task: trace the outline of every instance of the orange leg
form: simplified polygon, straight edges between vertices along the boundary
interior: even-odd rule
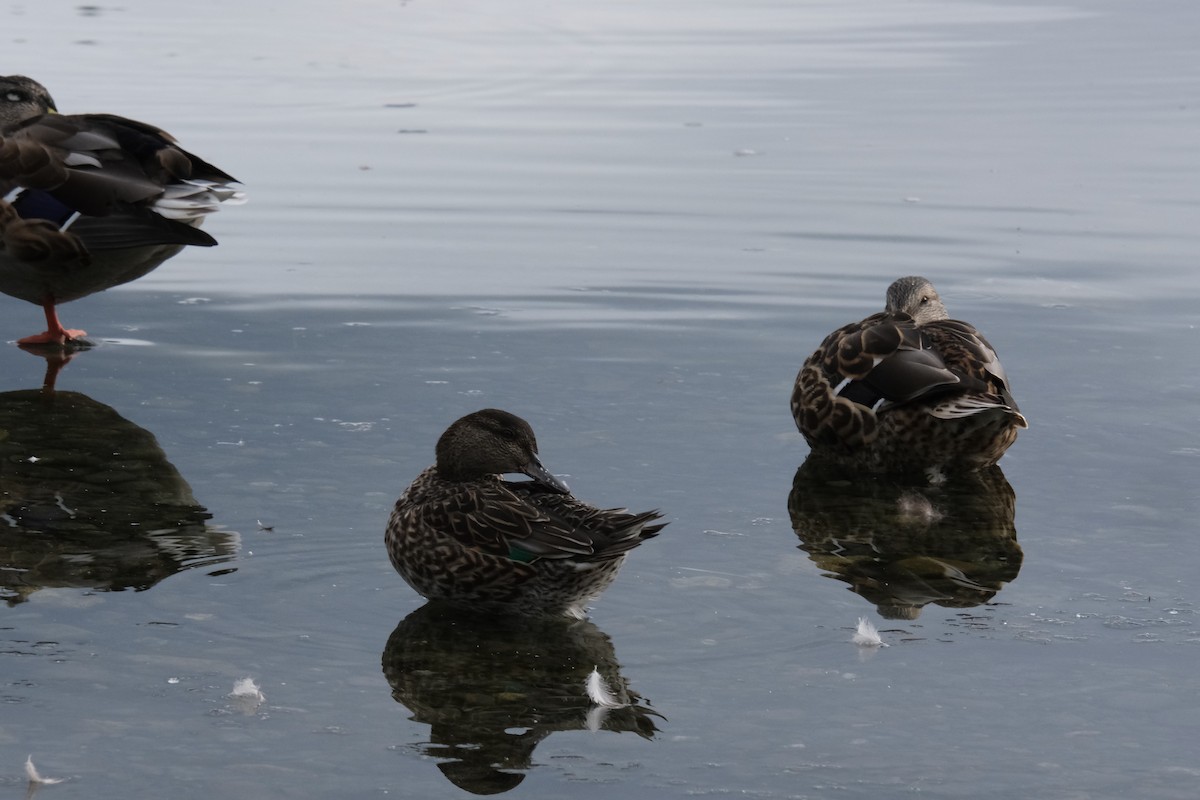
[[[75,339],[85,336],[87,331],[72,329],[65,329],[59,320],[56,311],[56,306],[53,298],[47,297],[42,304],[48,330],[42,333],[18,339],[17,345],[33,345],[42,344],[63,345]]]

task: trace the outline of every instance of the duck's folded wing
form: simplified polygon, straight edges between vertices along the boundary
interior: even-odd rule
[[[179,178],[228,183],[237,183],[237,179],[196,155],[178,146],[175,137],[157,127],[128,118],[105,114],[84,115],[95,126],[101,127],[119,142],[121,148],[136,155],[145,163],[155,162],[170,175]]]
[[[101,218],[81,217],[70,227],[70,231],[78,236],[90,251],[98,251],[156,245],[186,245],[206,247],[215,246],[218,241],[205,231],[187,224],[168,219],[147,210],[130,209],[126,213],[116,214]]]
[[[960,378],[948,368],[938,353],[930,349],[916,349],[905,347],[879,359],[876,365],[862,381],[870,387],[881,397],[893,403],[905,402],[928,394],[939,389],[960,383]]]
[[[83,118],[50,114],[31,120],[5,135],[0,151],[0,169],[5,179],[26,187],[50,192],[58,199],[81,213],[100,216],[108,214],[116,204],[141,202],[161,194],[163,185],[148,174],[142,156],[123,151],[119,139],[105,131],[90,130],[84,127]],[[162,147],[171,147],[164,139]]]
[[[578,538],[591,546],[584,560],[603,560],[616,558],[656,535],[665,527],[666,523],[651,524],[660,519],[662,515],[656,510],[634,514],[623,508],[598,508],[570,496],[523,482],[516,491],[526,491],[531,501],[543,511],[573,531]]]
[[[876,315],[856,325],[848,326],[835,333],[824,345],[826,375],[835,395],[875,410],[886,403],[902,403],[960,383],[960,378],[946,363],[922,330],[906,316]]]
[[[504,484],[476,488],[435,504],[427,504],[423,511],[425,524],[450,533],[460,543],[496,555],[508,556],[515,560],[530,561],[540,558],[562,558],[591,554],[592,542],[565,521],[545,511]]]
[[[84,215],[104,216],[131,204],[146,203],[161,197],[166,189],[177,184],[207,188],[235,183],[235,178],[177,146],[169,135],[143,123],[110,115],[89,115],[67,116],[50,114],[30,120],[0,138],[0,177],[23,186],[45,190]]]
[[[956,320],[942,320],[926,326],[926,333],[932,340],[948,366],[963,377],[972,390],[979,393],[996,395],[997,403],[1018,411],[1017,406],[1011,394],[1011,387],[1005,371],[994,349],[986,339],[970,324]]]
[[[931,415],[940,419],[951,420],[962,419],[979,414],[991,412],[1002,412],[1010,416],[1016,426],[1022,428],[1028,428],[1026,419],[1008,398],[991,394],[983,395],[965,395],[940,403],[928,410]]]

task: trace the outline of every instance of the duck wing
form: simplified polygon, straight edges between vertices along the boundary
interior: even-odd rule
[[[519,487],[523,485],[497,481],[493,483],[476,485],[465,491],[457,491],[430,502],[424,502],[410,508],[408,513],[418,515],[415,525],[425,529],[442,531],[464,546],[494,555],[509,557],[519,561],[529,562],[542,558],[565,558],[591,555],[594,549],[587,534],[573,527],[567,519],[548,512],[530,499]]]
[[[228,174],[174,144],[173,137],[149,125],[113,115],[69,115],[47,114],[26,121],[0,136],[0,188],[6,196],[17,186],[26,190],[9,199],[23,218],[48,220],[73,229],[88,246],[103,249],[158,244],[184,244],[210,246],[216,243],[213,238],[193,226],[225,200],[240,199],[240,194],[227,185],[236,181]],[[106,230],[84,221],[87,217],[101,217]],[[68,221],[75,212],[84,215],[84,220]]]
[[[625,508],[600,509],[583,502],[568,494],[553,491],[533,482],[509,484],[513,490],[524,497],[559,525],[570,528],[578,540],[587,542],[588,552],[573,554],[589,561],[601,561],[617,558],[660,532],[667,523],[651,524],[662,517],[658,510],[632,514]]]
[[[69,232],[75,234],[90,252],[131,248],[149,245],[185,245],[205,247],[216,246],[217,240],[201,229],[165,218],[147,209],[131,209],[127,212],[104,217],[81,217],[70,226]]]
[[[962,377],[964,392],[935,406],[931,411],[935,416],[948,419],[959,418],[986,411],[999,409],[1012,413],[1019,427],[1028,427],[1011,393],[1011,387],[1005,371],[990,343],[970,324],[956,320],[942,320],[923,325],[922,331],[951,371]]]
[[[890,405],[906,402],[934,393],[961,387],[963,376],[946,363],[933,340],[907,315],[881,313],[842,328],[830,335],[809,361],[818,365],[832,388],[832,394],[874,410]]]

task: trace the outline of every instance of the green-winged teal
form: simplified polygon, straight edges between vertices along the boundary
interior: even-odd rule
[[[585,604],[595,599],[613,581],[627,553],[664,528],[657,511],[634,514],[622,509],[598,509],[574,498],[565,483],[548,472],[538,459],[536,438],[528,422],[508,412],[486,408],[455,421],[438,439],[435,465],[421,473],[398,499],[387,525],[386,546],[393,566],[415,590],[426,597],[486,611],[527,614],[561,614],[582,619]],[[504,481],[501,474],[525,473],[532,481]]]
[[[48,329],[44,333],[22,339],[19,343],[67,345],[85,332],[65,329],[57,318],[56,305],[139,278],[187,245],[212,246],[217,241],[196,226],[224,202],[243,200],[230,175],[175,145],[171,135],[144,123],[108,114],[60,115],[44,86],[25,76],[0,77],[0,291],[43,307]]]
[[[992,346],[971,325],[950,318],[932,283],[918,276],[899,278],[888,288],[885,311],[832,332],[806,361],[796,379],[790,404],[795,422],[814,452],[850,468],[891,473],[922,472],[935,481],[949,471],[979,469],[996,463],[1027,424],[1011,394],[1008,380]]]

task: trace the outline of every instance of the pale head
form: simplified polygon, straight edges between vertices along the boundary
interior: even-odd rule
[[[12,76],[0,76],[0,130],[5,130],[27,119],[37,117],[57,109],[48,91],[41,84],[25,76],[14,75]]]
[[[921,276],[908,276],[895,280],[887,290],[885,310],[889,313],[903,313],[908,315],[919,324],[948,318],[948,313],[940,297],[931,282]]]

